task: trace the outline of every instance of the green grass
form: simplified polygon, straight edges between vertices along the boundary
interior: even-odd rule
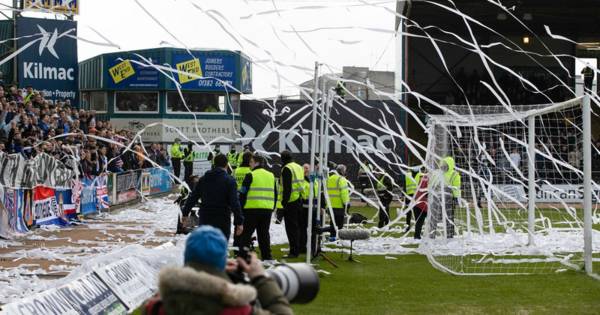
[[[321,277],[321,289],[319,295],[312,303],[305,305],[292,305],[296,314],[596,314],[600,313],[600,282],[580,272],[570,270],[565,272],[526,276],[454,276],[440,272],[432,267],[425,256],[417,255],[392,256],[397,259],[387,259],[383,256],[356,256],[360,263],[349,262],[339,253],[327,253],[340,266],[336,269],[321,259],[315,259],[317,267],[330,273]],[[369,218],[375,214],[375,209],[355,207],[349,212],[360,212]],[[273,256],[280,261],[285,253],[282,249],[288,246],[273,246]],[[289,262],[303,261],[302,257]],[[600,264],[595,264],[596,270],[600,270]],[[395,209],[392,213],[392,220],[395,215]]]
[[[582,273],[572,271],[556,274],[529,276],[497,276],[479,277],[453,276],[434,270],[424,256],[417,255],[395,256],[398,260],[389,260],[382,256],[362,256],[357,258],[361,263],[346,262],[337,252],[330,255],[338,264],[339,268],[334,268],[325,262],[319,261],[319,267],[332,273],[321,279],[321,290],[316,300],[307,305],[293,305],[296,314],[517,314],[597,314],[600,307],[600,282]]]

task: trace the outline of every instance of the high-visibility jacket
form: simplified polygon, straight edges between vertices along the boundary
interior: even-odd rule
[[[407,171],[405,175],[405,191],[407,195],[412,196],[416,191],[418,183],[417,179],[413,176],[411,171]]]
[[[239,167],[235,169],[234,176],[235,179],[237,184],[237,189],[240,190],[242,186],[242,184],[247,174],[251,172],[253,170],[249,169],[251,168],[246,166],[247,167]]]
[[[414,177],[417,187],[418,187],[422,177],[423,177],[423,173],[419,171]]]
[[[385,182],[385,175],[383,175],[378,179],[377,184],[377,188],[376,186],[377,191],[384,191],[388,190],[387,185],[386,187],[384,180]]]
[[[336,173],[338,172],[334,172],[328,177],[327,184],[327,190],[329,199],[331,203],[332,208],[344,208],[346,204],[348,204],[350,200],[349,195],[349,186],[348,182],[346,178]]]
[[[184,153],[181,151],[180,144],[178,143],[174,143],[171,147],[170,151],[172,159],[173,158],[180,159],[184,157]]]
[[[239,153],[237,157],[237,165],[241,165],[243,161],[243,156],[245,152],[246,151],[243,151]]]
[[[444,173],[445,185],[452,189],[452,196],[455,198],[459,198],[461,195],[461,177],[459,173],[455,169],[455,160],[451,157],[445,157],[443,160],[446,164],[448,166],[448,170]]]
[[[309,199],[310,195],[310,181],[309,181],[305,179],[303,181],[303,191],[301,197],[302,199],[307,200]],[[313,195],[315,199],[315,201],[318,197],[317,195],[318,193],[319,183],[320,185],[319,181],[315,181],[315,184],[313,188]]]
[[[279,182],[277,185],[277,190],[279,198],[277,198],[276,205],[276,209],[283,209],[282,201],[281,203],[283,193],[282,188],[282,186]]]
[[[231,152],[227,153],[227,156],[229,164],[232,168],[236,168],[238,165],[238,153],[232,152],[234,153]]]
[[[300,199],[301,195],[303,191],[304,173],[303,167],[294,162],[292,162],[285,165],[283,169],[288,168],[292,176],[291,186],[291,193],[288,202],[293,202]],[[283,191],[283,186],[280,177],[280,185]]]
[[[308,207],[309,203],[310,193],[310,181],[305,178],[303,182],[303,189],[302,196],[301,196],[304,201],[303,204],[304,207]],[[317,205],[319,197],[318,193],[319,185],[319,181],[315,181],[314,183],[313,190],[313,204]]]
[[[246,202],[243,209],[258,209],[273,210],[276,204],[274,186],[275,188],[275,179],[274,174],[264,169],[260,168],[252,171],[252,180],[246,196]]]
[[[193,162],[194,160],[194,151],[192,150],[190,150],[190,153],[189,151],[186,157],[185,155],[184,162]]]

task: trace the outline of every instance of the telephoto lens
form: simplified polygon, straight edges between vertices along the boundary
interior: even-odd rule
[[[316,271],[311,265],[304,263],[292,263],[288,264],[283,264],[267,270],[266,273],[277,282],[279,286],[290,303],[299,304],[305,304],[311,302],[318,294],[320,286],[319,277]]]

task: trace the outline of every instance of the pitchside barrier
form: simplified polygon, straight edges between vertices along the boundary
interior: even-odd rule
[[[0,314],[20,314],[24,315],[45,314],[79,314],[92,315],[99,314],[122,315],[130,313],[141,305],[157,291],[158,275],[161,268],[167,265],[181,264],[173,257],[178,257],[179,249],[169,243],[152,249],[128,248],[130,252],[128,257],[123,257],[105,264],[98,260],[90,269],[80,269],[81,274],[64,284],[30,296],[3,306],[0,310]],[[105,260],[109,260],[115,257],[106,257]]]
[[[45,225],[67,225],[69,221],[80,215],[90,215],[117,205],[137,200],[142,197],[142,190],[146,196],[169,192],[173,187],[169,168],[152,168],[136,170],[119,173],[108,173],[98,176],[86,177],[79,179],[74,171],[63,163],[46,154],[41,154],[30,160],[26,160],[19,154],[8,155],[0,153],[0,238],[11,238],[16,235],[28,232],[31,227]]]

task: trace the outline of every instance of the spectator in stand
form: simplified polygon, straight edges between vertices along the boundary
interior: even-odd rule
[[[511,153],[509,156],[513,167],[517,169],[520,169],[521,160],[521,156],[519,153],[517,148],[513,148]]]

